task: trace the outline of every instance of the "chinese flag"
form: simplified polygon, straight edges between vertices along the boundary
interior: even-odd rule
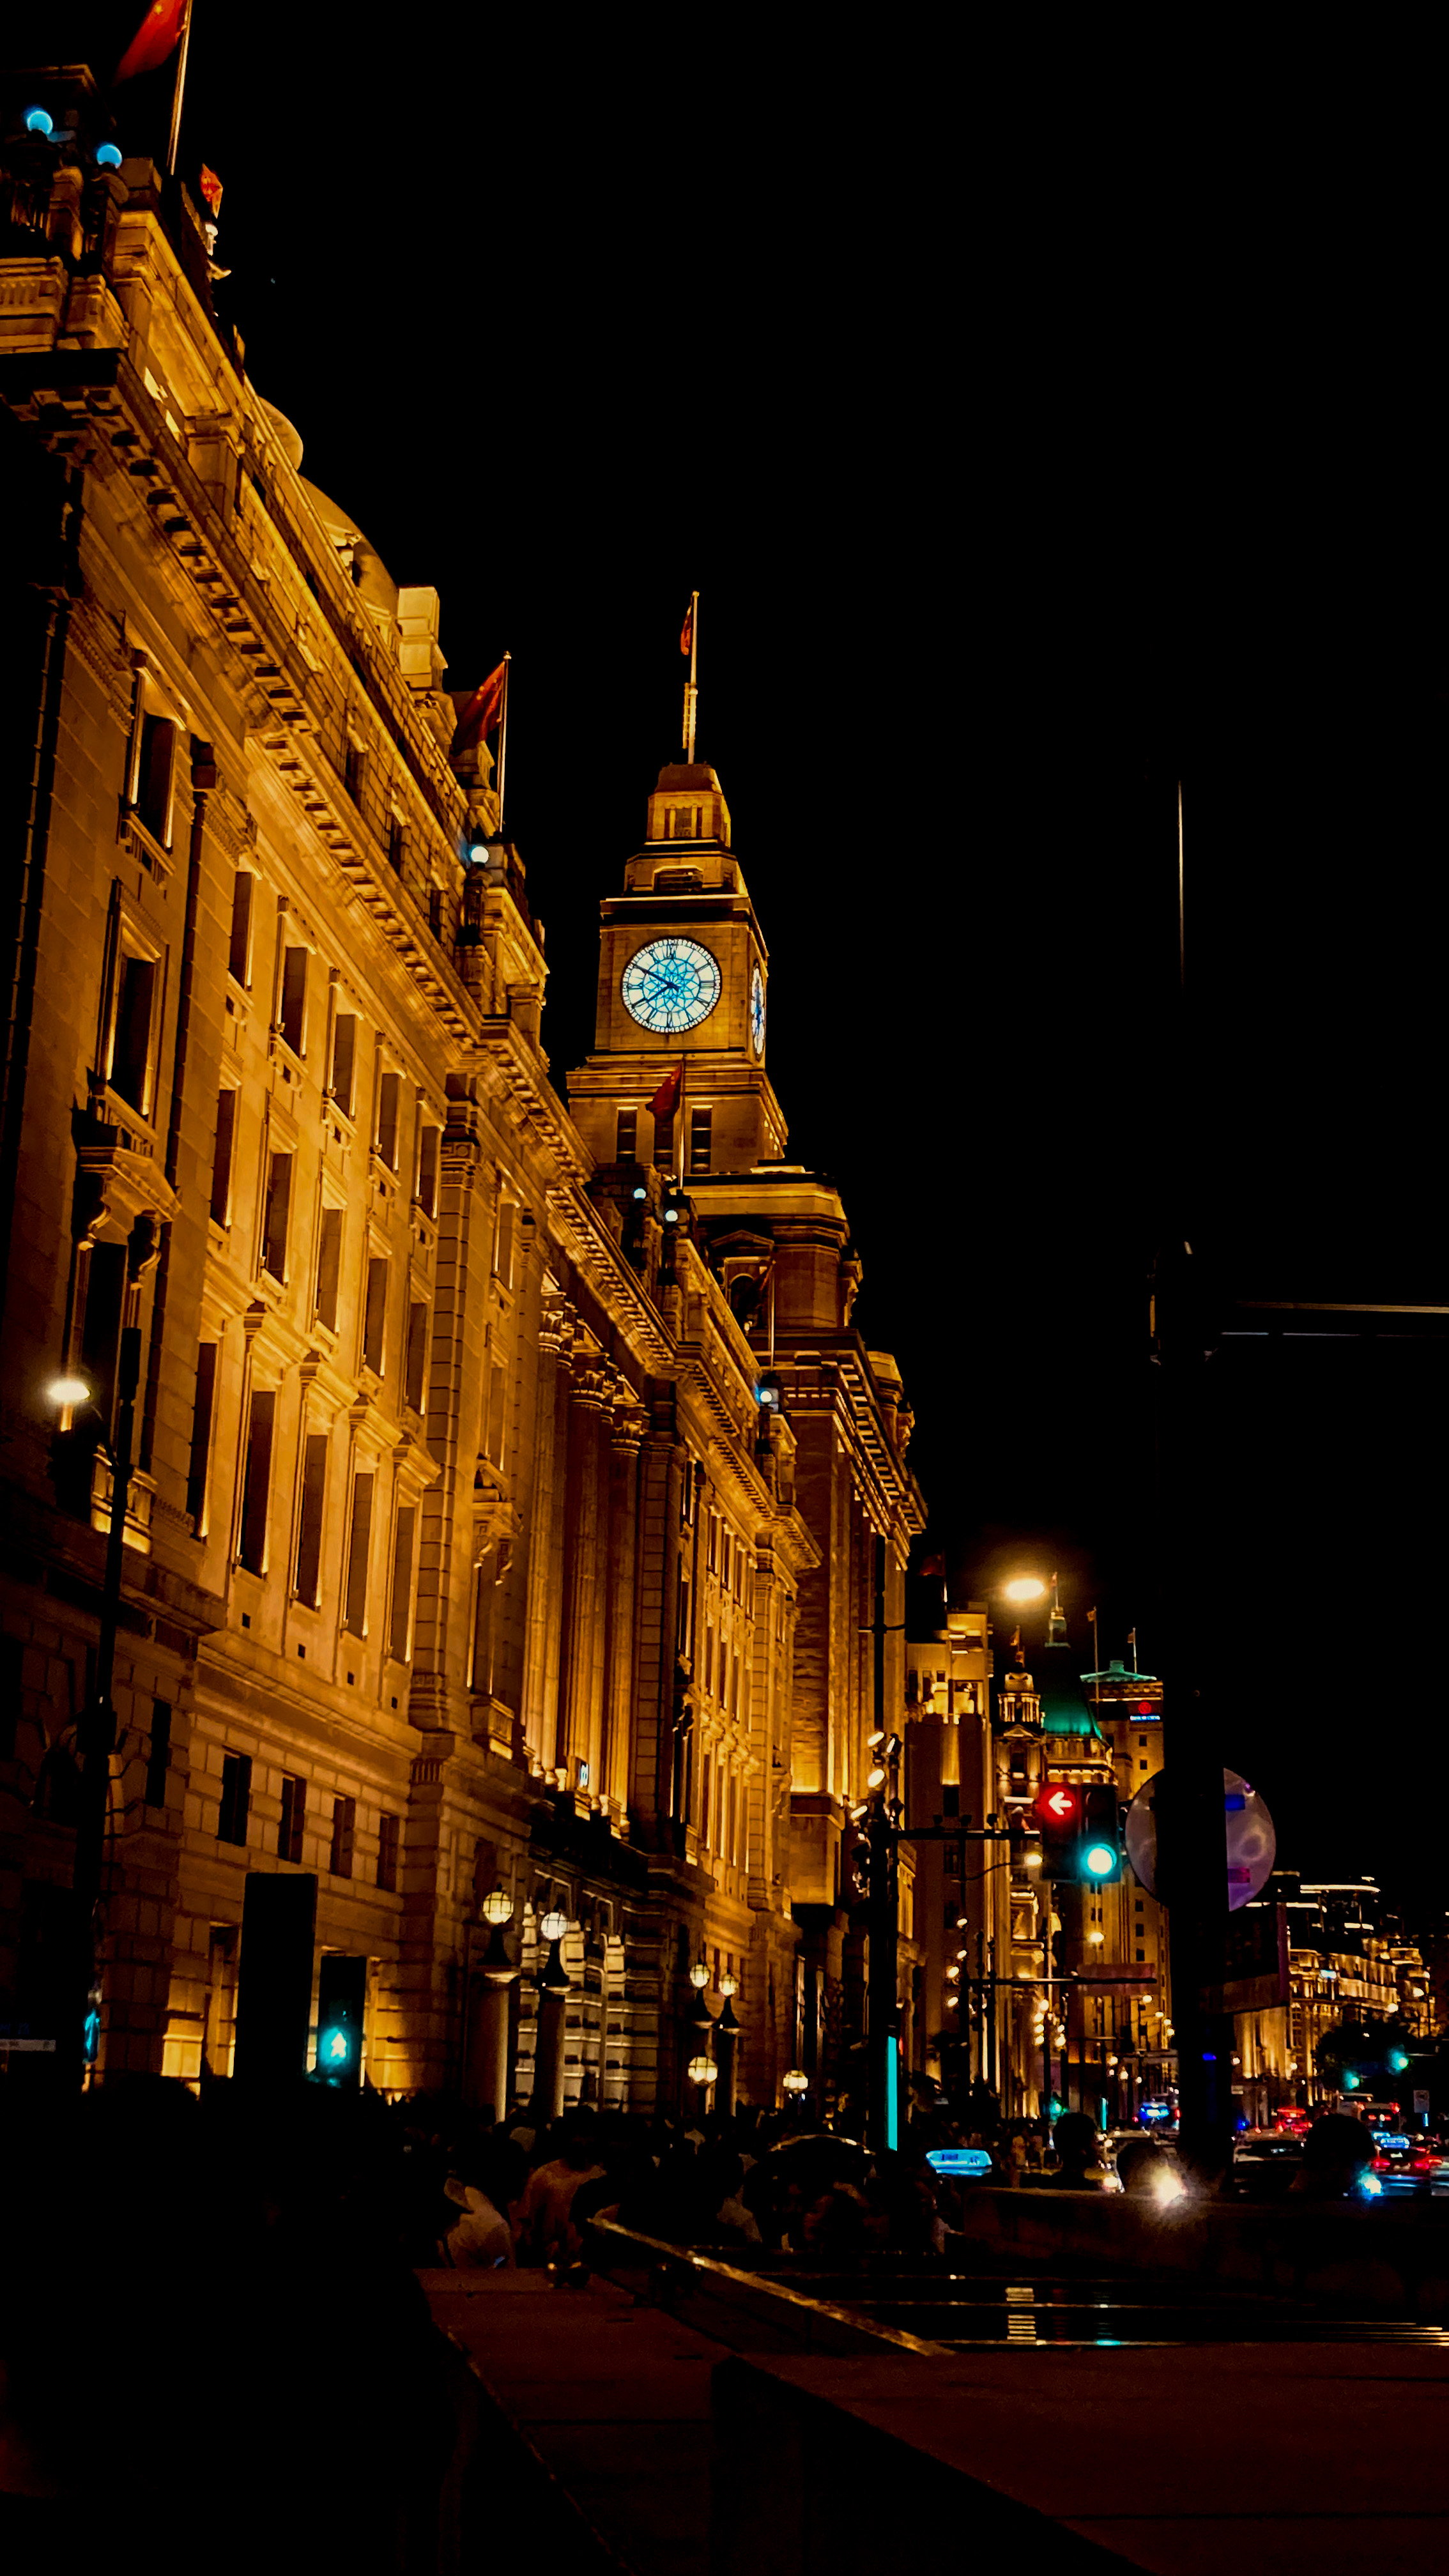
[[[223,193],[223,184],[214,172],[204,164],[200,167],[199,180],[200,192],[213,219],[217,218]]]
[[[650,1113],[656,1121],[672,1119],[677,1109],[684,1079],[684,1065],[682,1061],[665,1077],[649,1104]]]
[[[692,651],[693,633],[694,605],[692,598],[686,610],[680,640],[680,649],[683,656],[688,657]]]
[[[461,713],[450,746],[450,757],[454,758],[474,749],[499,722],[502,708],[506,663],[500,663],[483,681]]]
[[[179,44],[189,0],[153,0],[137,32],[122,58],[113,77],[113,86],[161,67]]]

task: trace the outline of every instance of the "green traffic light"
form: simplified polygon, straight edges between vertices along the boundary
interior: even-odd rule
[[[1402,2048],[1394,2047],[1388,2051],[1387,2064],[1391,2072],[1401,2073],[1407,2070],[1410,2062],[1408,2055]]]
[[[1118,1854],[1112,1846],[1102,1842],[1088,1844],[1083,1853],[1083,1867],[1090,1877],[1098,1879],[1108,1878],[1115,1874],[1118,1866]]]

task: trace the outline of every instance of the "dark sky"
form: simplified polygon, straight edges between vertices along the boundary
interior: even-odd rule
[[[1110,1651],[1133,1622],[1152,1662],[1152,1486],[1145,1277],[1164,1211],[1180,1202],[1196,1247],[1230,1285],[1282,1295],[1442,1297],[1446,693],[1442,503],[1415,456],[1423,390],[1348,189],[1327,170],[1299,191],[1281,146],[1239,127],[1200,161],[1178,126],[1150,165],[1133,122],[1074,128],[1069,64],[1033,88],[964,62],[950,94],[908,43],[847,60],[816,21],[782,42],[754,18],[685,21],[634,54],[611,19],[512,41],[448,10],[353,22],[197,3],[182,169],[206,159],[226,185],[219,250],[254,382],[302,431],[306,472],[355,512],[398,580],[436,583],[455,686],[514,652],[510,805],[553,966],[545,1034],[560,1079],[590,1043],[597,907],[641,833],[645,793],[679,738],[681,607],[701,590],[700,752],[718,767],[772,956],[770,1062],[798,1156],[839,1178],[865,1260],[860,1326],[899,1355],[919,1416],[914,1458],[961,1598],[1025,1556],[1062,1566],[1073,1633],[1096,1600]],[[1405,1709],[1441,1722],[1433,1642],[1445,1617],[1442,1369],[1431,1353],[1331,1345],[1221,1361],[1211,1539],[1178,1577],[1207,1639],[1224,1747],[1269,1795],[1286,1860],[1312,1870],[1372,1869],[1449,1902],[1430,1806],[1378,1762]],[[1176,780],[1184,786],[1195,1109],[1185,1148],[1163,1104],[1175,985]],[[43,12],[47,52],[119,54],[132,8]],[[123,145],[147,110],[117,95]]]

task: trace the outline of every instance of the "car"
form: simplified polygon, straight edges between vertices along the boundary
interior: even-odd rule
[[[1304,2148],[1302,2138],[1276,2130],[1241,2132],[1235,2141],[1231,2168],[1225,2182],[1225,2191],[1233,2198],[1249,2200],[1275,2200],[1286,2196],[1303,2170]]]

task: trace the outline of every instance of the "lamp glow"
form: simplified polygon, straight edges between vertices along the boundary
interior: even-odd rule
[[[710,1972],[707,1962],[701,1958],[693,1963],[689,1971],[689,1982],[697,1992],[701,1992],[708,1985]]]
[[[112,142],[103,142],[96,149],[95,158],[98,166],[108,169],[120,169],[122,162],[121,150]]]
[[[707,2089],[717,2080],[719,2070],[712,2060],[702,2055],[689,2060],[687,2072],[690,2081]]]
[[[48,1389],[49,1398],[57,1407],[72,1407],[90,1400],[91,1389],[87,1380],[75,1375],[61,1375],[52,1381]]]
[[[1003,1588],[1004,1597],[1010,1602],[1024,1604],[1044,1597],[1047,1587],[1044,1581],[1037,1577],[1021,1576],[1010,1581]]]
[[[797,2069],[792,2069],[784,2074],[782,2081],[783,2089],[788,2093],[799,2096],[808,2090],[809,2080],[807,2073]]]
[[[728,1973],[720,1979],[720,1992],[727,1999],[732,1998],[738,1991],[738,1981],[734,1975]]]
[[[484,1900],[482,1908],[483,1919],[492,1926],[500,1926],[508,1922],[513,1912],[512,1900],[503,1889],[493,1889]]]
[[[43,107],[34,106],[25,111],[24,122],[26,131],[47,139],[54,130],[52,117]]]
[[[546,1913],[542,1919],[539,1927],[542,1937],[550,1943],[556,1943],[563,1939],[568,1929],[568,1917],[560,1910],[555,1908]]]
[[[877,1765],[869,1771],[867,1778],[867,1786],[873,1790],[884,1785],[886,1777],[885,1769],[881,1765]]]

